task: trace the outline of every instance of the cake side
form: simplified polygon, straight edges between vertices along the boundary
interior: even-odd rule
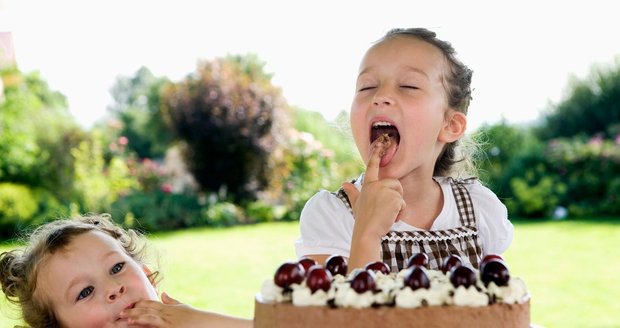
[[[259,294],[255,300],[254,328],[274,328],[285,327],[294,328],[317,327],[389,327],[393,328],[406,327],[488,327],[525,328],[530,327],[530,307],[529,298],[525,303],[509,304],[494,304],[483,307],[455,306],[429,306],[409,309],[396,307],[346,308],[334,308],[322,306],[309,306],[301,307],[288,303],[271,303],[263,301]]]

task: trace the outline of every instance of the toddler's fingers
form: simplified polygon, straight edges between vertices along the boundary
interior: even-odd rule
[[[136,307],[129,309],[124,310],[120,313],[120,317],[123,318],[135,318],[143,316],[154,315],[158,314],[160,312],[158,308],[152,307],[147,307],[139,306],[141,307],[136,306]],[[141,304],[144,305],[146,304]]]
[[[171,297],[165,292],[164,291],[161,295],[162,303],[170,305],[182,304],[179,301]]]
[[[161,318],[162,317],[150,315],[128,318],[128,323],[130,327],[149,327],[153,328],[158,327],[166,327],[170,326]]]

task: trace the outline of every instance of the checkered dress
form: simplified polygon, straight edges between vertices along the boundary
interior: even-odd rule
[[[456,254],[460,256],[465,264],[470,263],[472,267],[477,269],[482,255],[482,250],[480,246],[474,210],[470,195],[464,184],[474,183],[475,178],[460,180],[448,178],[455,198],[461,225],[457,227],[445,230],[425,231],[389,231],[381,240],[381,256],[383,261],[390,266],[392,271],[396,272],[404,268],[408,258],[414,254],[422,252],[429,256],[429,269],[440,269],[444,260],[451,254]],[[350,203],[342,188],[336,194],[352,212]]]

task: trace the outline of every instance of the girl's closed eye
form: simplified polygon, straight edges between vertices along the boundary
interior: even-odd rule
[[[118,263],[117,263],[111,268],[110,273],[112,274],[116,274],[122,270],[125,264],[125,262],[120,262]]]
[[[369,90],[376,88],[377,87],[371,86],[364,86],[358,89],[360,90],[357,91],[361,92]]]
[[[94,287],[92,286],[88,286],[80,291],[76,299],[76,301],[80,301],[80,300],[84,299],[90,295],[91,295],[94,290]]]
[[[411,89],[415,90],[420,89],[416,86],[412,85],[402,85],[399,87],[407,89]]]

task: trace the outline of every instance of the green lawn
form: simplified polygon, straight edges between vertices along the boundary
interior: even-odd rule
[[[535,223],[517,222],[514,242],[505,257],[509,264],[512,275],[522,277],[528,285],[532,296],[532,322],[544,327],[620,327],[620,303],[617,299],[620,294],[620,257],[616,248],[620,237],[620,219],[615,220],[544,222]],[[259,290],[263,280],[272,276],[275,269],[283,260],[295,258],[293,243],[298,233],[297,223],[276,223],[221,229],[197,229],[149,236],[153,247],[159,254],[159,267],[164,275],[159,291],[167,291],[171,296],[197,307],[238,316],[251,317],[253,313],[253,297]],[[2,304],[2,318],[0,328],[11,327],[18,322],[10,320],[6,305]],[[0,250],[7,250],[9,246],[0,246]]]

